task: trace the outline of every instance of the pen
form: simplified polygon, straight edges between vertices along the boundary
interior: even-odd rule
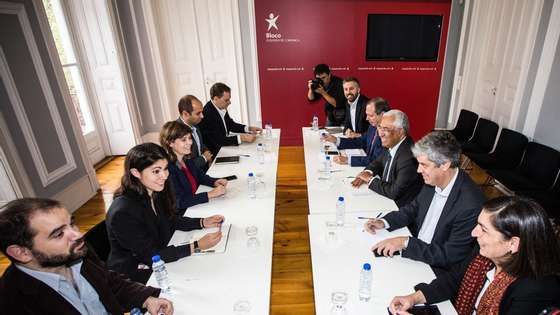
[[[238,156],[249,157],[251,156],[248,154],[241,154]]]
[[[360,216],[356,218],[361,219],[368,219],[366,220],[373,219],[378,219],[382,216],[383,212],[381,212],[375,217],[366,217]]]

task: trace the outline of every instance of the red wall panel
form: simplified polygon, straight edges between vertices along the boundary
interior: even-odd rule
[[[301,145],[301,126],[308,126],[314,113],[319,114],[320,121],[324,122],[323,101],[310,103],[306,97],[308,80],[313,78],[313,66],[319,63],[327,63],[331,68],[333,74],[342,78],[352,75],[360,80],[362,93],[370,97],[381,96],[387,99],[393,108],[402,109],[410,118],[412,135],[416,140],[434,127],[443,64],[449,19],[450,1],[381,1],[345,0],[255,0],[260,89],[263,122],[271,122],[274,127],[282,129],[282,145]],[[418,14],[444,15],[438,62],[365,61],[367,17],[371,13]],[[276,18],[276,28],[269,26],[270,13]]]

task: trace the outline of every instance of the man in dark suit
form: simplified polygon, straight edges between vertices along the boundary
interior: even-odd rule
[[[157,297],[161,290],[130,281],[120,274],[107,270],[104,265],[94,253],[88,253],[83,236],[74,224],[68,211],[57,201],[46,199],[28,199],[14,200],[5,206],[0,213],[0,249],[12,262],[0,280],[0,309],[6,313],[29,314],[122,314],[136,307],[145,307],[152,314],[173,314],[172,302]]]
[[[230,104],[231,93],[231,89],[223,83],[215,83],[210,90],[211,100],[204,106],[203,113],[203,118],[199,125],[202,132],[204,142],[211,151],[213,155],[217,154],[222,146],[236,146],[243,142],[253,143],[256,138],[255,134],[263,130],[258,127],[252,127],[237,123],[229,116],[227,109]],[[230,133],[237,133],[240,135],[230,135]]]
[[[380,138],[377,131],[377,125],[379,124],[384,113],[390,110],[388,103],[382,97],[378,97],[369,100],[366,106],[366,118],[370,125],[366,133],[363,133],[359,138],[347,138],[337,137],[330,135],[325,136],[325,140],[336,144],[338,149],[342,150],[347,149],[363,149],[367,156],[345,156],[343,155],[335,156],[333,160],[337,163],[346,165],[347,164],[353,167],[358,166],[366,166],[384,153]]]
[[[485,198],[480,188],[470,179],[469,175],[458,168],[460,159],[460,146],[456,139],[448,131],[436,131],[425,136],[414,146],[413,151],[419,163],[418,171],[422,174],[425,184],[418,196],[409,204],[402,207],[397,211],[390,212],[380,219],[371,220],[366,223],[366,228],[373,233],[378,229],[386,229],[390,231],[403,227],[408,226],[413,237],[396,237],[385,240],[375,245],[372,249],[386,256],[392,256],[395,251],[402,251],[402,256],[429,264],[434,270],[438,274],[464,259],[471,252],[474,240],[471,235]]]
[[[383,147],[387,149],[382,155],[368,165],[365,170],[358,174],[356,179],[351,183],[356,187],[361,185],[367,183],[369,188],[379,194],[394,200],[399,207],[407,204],[414,199],[422,187],[422,181],[418,173],[416,172],[418,164],[412,153],[411,148],[414,143],[412,139],[409,135],[409,122],[405,113],[399,110],[390,110],[383,115],[378,131]]]
[[[349,77],[344,79],[343,84],[343,88],[344,94],[347,100],[344,129],[345,129],[345,134],[350,137],[358,137],[367,131],[369,125],[366,119],[365,111],[367,102],[369,100],[367,96],[360,94],[360,85],[358,79],[354,77]]]
[[[206,171],[212,159],[213,155],[204,143],[201,131],[197,126],[203,118],[203,105],[194,95],[186,95],[180,99],[178,104],[179,118],[176,120],[185,124],[192,129],[192,142],[191,153],[189,159],[192,159],[197,167],[204,171]]]

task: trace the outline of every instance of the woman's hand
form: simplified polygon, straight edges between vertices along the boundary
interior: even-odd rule
[[[224,221],[225,220],[224,216],[220,215],[215,215],[203,219],[203,227],[206,228],[213,227],[217,227],[221,225]]]
[[[215,187],[215,188],[208,192],[208,197],[211,198],[215,198],[224,195],[226,191],[226,187],[222,185],[219,185]]]
[[[394,297],[390,304],[389,309],[392,315],[393,314],[406,315],[410,313],[404,312],[417,304],[422,304],[427,302],[421,290],[414,293],[406,296],[400,296]]]
[[[205,250],[210,248],[214,246],[221,240],[222,236],[222,235],[221,231],[218,231],[214,233],[209,233],[207,234],[199,240],[198,241],[199,248],[202,250]]]
[[[214,187],[222,186],[226,187],[228,183],[228,180],[224,179],[225,178],[221,178],[217,180],[216,180],[214,184]]]

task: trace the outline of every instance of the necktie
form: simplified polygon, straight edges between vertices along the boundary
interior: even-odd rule
[[[382,179],[383,181],[387,181],[387,176],[389,171],[390,163],[392,158],[389,152],[390,151],[386,151],[386,158],[384,166],[383,174]]]
[[[375,132],[374,135],[373,139],[370,144],[370,146],[368,152],[368,156],[372,154],[374,146],[374,143],[377,137],[377,132]]]

